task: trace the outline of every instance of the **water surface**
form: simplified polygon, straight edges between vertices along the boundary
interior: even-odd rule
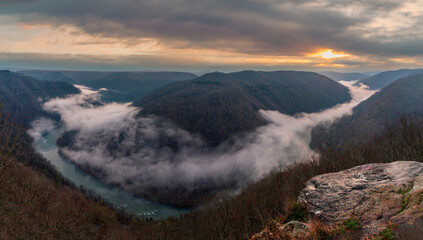
[[[81,186],[97,194],[116,206],[123,209],[129,213],[142,217],[157,219],[166,218],[170,216],[177,217],[189,211],[185,209],[178,209],[167,205],[151,202],[137,197],[119,188],[103,182],[86,173],[79,168],[72,162],[59,154],[56,142],[63,132],[63,128],[57,127],[43,136],[39,140],[35,142],[35,149],[51,162],[62,175],[74,183],[79,187]]]

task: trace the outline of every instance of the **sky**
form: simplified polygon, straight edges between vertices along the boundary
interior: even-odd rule
[[[248,69],[261,70],[311,70],[315,71],[332,70],[344,72],[371,71],[405,68],[423,68],[423,0],[340,0],[336,1],[324,0],[204,0],[200,1],[186,0],[38,0],[0,0],[0,67],[82,70],[147,70],[151,71],[172,70],[197,72],[216,71],[232,71]]]

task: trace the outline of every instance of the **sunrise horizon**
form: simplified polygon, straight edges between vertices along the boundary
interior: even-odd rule
[[[266,1],[248,0],[240,2],[222,1],[208,1],[200,3],[191,3],[185,0],[168,3],[161,1],[149,1],[139,2],[128,0],[119,3],[112,1],[78,1],[20,0],[18,1],[0,1],[0,66],[12,68],[29,69],[119,71],[180,71],[201,72],[218,71],[229,72],[247,69],[260,70],[294,70],[356,72],[381,71],[390,69],[419,68],[423,66],[423,51],[420,47],[423,42],[419,29],[421,24],[420,13],[423,8],[419,1],[392,2],[386,1],[377,3],[348,1],[338,4],[331,1]]]

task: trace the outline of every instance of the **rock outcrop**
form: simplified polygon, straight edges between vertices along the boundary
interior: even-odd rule
[[[423,163],[406,161],[383,164],[369,164],[352,168],[344,171],[317,176],[308,181],[305,188],[301,193],[298,200],[306,206],[310,214],[322,223],[329,225],[334,225],[341,224],[348,219],[355,218],[360,221],[365,235],[371,235],[376,234],[387,227],[387,222],[394,222],[400,224],[411,224],[414,220],[423,216]]]
[[[301,222],[295,221],[291,221],[282,225],[281,224],[277,222],[273,222],[271,227],[269,227],[274,229],[266,229],[263,231],[259,233],[254,235],[251,239],[252,240],[262,240],[285,239],[303,239],[304,236],[309,236],[310,232],[310,227],[306,224]]]

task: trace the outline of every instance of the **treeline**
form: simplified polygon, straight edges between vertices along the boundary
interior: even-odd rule
[[[4,157],[7,156],[11,162],[18,162],[23,163],[29,166],[35,167],[38,171],[43,173],[49,178],[64,182],[69,184],[71,183],[63,178],[59,172],[55,169],[53,165],[38,153],[35,150],[32,145],[32,141],[31,137],[26,134],[27,128],[23,125],[4,116],[0,112],[0,155]],[[0,101],[0,110],[2,107]]]
[[[3,102],[3,106],[0,112],[8,115],[9,118],[16,122],[29,125],[31,121],[32,121],[38,117],[45,116],[58,118],[59,117],[45,111],[42,107],[42,103],[52,98],[59,97],[63,97],[69,94],[75,94],[81,92],[71,84],[66,82],[54,81],[40,81],[22,74],[0,70],[0,102]]]

